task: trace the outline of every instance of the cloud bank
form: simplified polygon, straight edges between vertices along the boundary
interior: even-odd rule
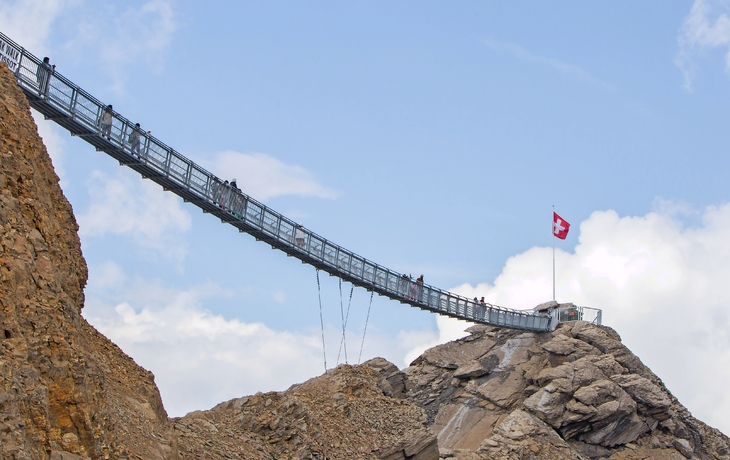
[[[166,0],[150,0],[138,6],[117,7],[115,3],[104,0],[18,0],[14,1],[0,0],[0,29],[11,38],[34,53],[51,56],[51,63],[53,51],[63,46],[65,56],[75,55],[78,59],[87,59],[91,56],[100,63],[110,79],[110,87],[117,93],[123,92],[129,75],[143,65],[154,71],[160,71],[166,62],[167,52],[178,26],[173,2]],[[63,43],[49,43],[53,29],[64,24],[73,24],[69,34],[71,38]]]
[[[33,1],[23,0],[0,0],[0,30],[22,46],[37,53],[48,53],[47,41],[52,25],[63,12],[71,6],[78,4],[79,0],[37,0]]]

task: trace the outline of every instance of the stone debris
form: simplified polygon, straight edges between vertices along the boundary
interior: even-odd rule
[[[380,358],[359,366],[341,365],[320,376],[281,392],[261,393],[241,399],[236,399],[220,404],[208,411],[198,411],[174,420],[180,448],[180,458],[201,458],[214,450],[222,456],[206,458],[253,458],[252,445],[259,458],[405,459],[437,460],[439,455],[436,437],[425,424],[426,416],[422,409],[404,399],[387,394],[383,388],[392,393],[393,384],[387,380],[394,370],[402,382],[403,376],[394,365]]]

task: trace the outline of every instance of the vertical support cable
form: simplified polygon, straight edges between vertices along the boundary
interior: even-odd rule
[[[321,293],[321,289],[319,275],[319,269],[316,269],[316,275],[318,291],[319,305],[320,312],[321,330],[323,347],[324,367],[326,372],[327,368],[326,361],[326,356],[325,341],[324,332],[323,317],[322,310]]]
[[[374,291],[371,291],[371,295],[367,313],[365,325],[361,344],[361,347],[358,359],[358,364],[360,364],[362,353],[363,350],[365,337],[367,329],[369,317],[371,309],[374,293]]]
[[[339,364],[340,355],[342,348],[342,344],[345,339],[345,330],[346,326],[345,321],[344,311],[342,295],[342,280],[340,277],[338,280],[340,301],[341,313],[342,333],[342,337],[337,357],[336,365]]]
[[[345,363],[348,363],[347,351],[346,346],[346,334],[345,336],[346,327],[348,323],[354,289],[354,285],[352,285],[346,314],[344,315],[343,324],[343,332],[340,345],[340,348],[338,352],[338,363],[339,361],[339,357],[342,350],[344,346]],[[341,309],[342,307],[342,300],[341,283],[340,279],[340,289]]]

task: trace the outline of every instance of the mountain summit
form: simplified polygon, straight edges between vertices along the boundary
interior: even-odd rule
[[[6,66],[0,66],[0,455],[5,459],[81,460],[86,459],[401,459],[434,460],[441,458],[466,459],[730,459],[730,439],[692,417],[648,368],[623,345],[613,329],[581,322],[561,324],[553,333],[532,333],[481,326],[470,327],[469,336],[428,350],[403,371],[380,357],[358,366],[343,365],[282,392],[261,393],[224,402],[211,409],[172,419],[167,416],[152,374],[141,367],[81,317],[87,274],[71,206],[63,195],[47,152],[39,137],[26,100]]]

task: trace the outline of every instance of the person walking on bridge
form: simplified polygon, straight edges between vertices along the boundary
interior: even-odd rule
[[[140,144],[140,137],[141,131],[140,124],[137,122],[129,135],[128,139],[128,143],[130,144],[131,149],[131,153],[139,158]]]
[[[100,120],[101,136],[110,139],[111,133],[112,120],[113,110],[112,105],[107,105],[103,110]]]
[[[44,57],[42,63],[38,66],[36,74],[37,80],[39,87],[39,95],[44,97],[47,96],[50,79],[55,69],[55,65],[51,65],[48,57]]]
[[[476,315],[477,319],[484,319],[484,315],[486,307],[483,296],[481,301],[476,297],[473,298],[473,299],[475,315]]]
[[[306,235],[304,231],[304,229],[302,225],[297,225],[295,232],[295,241],[298,247],[304,249],[305,245]]]
[[[232,194],[230,201],[229,209],[237,218],[242,219],[243,203],[243,198],[241,194],[241,189],[237,186],[237,182],[235,178],[233,178],[230,183]]]

